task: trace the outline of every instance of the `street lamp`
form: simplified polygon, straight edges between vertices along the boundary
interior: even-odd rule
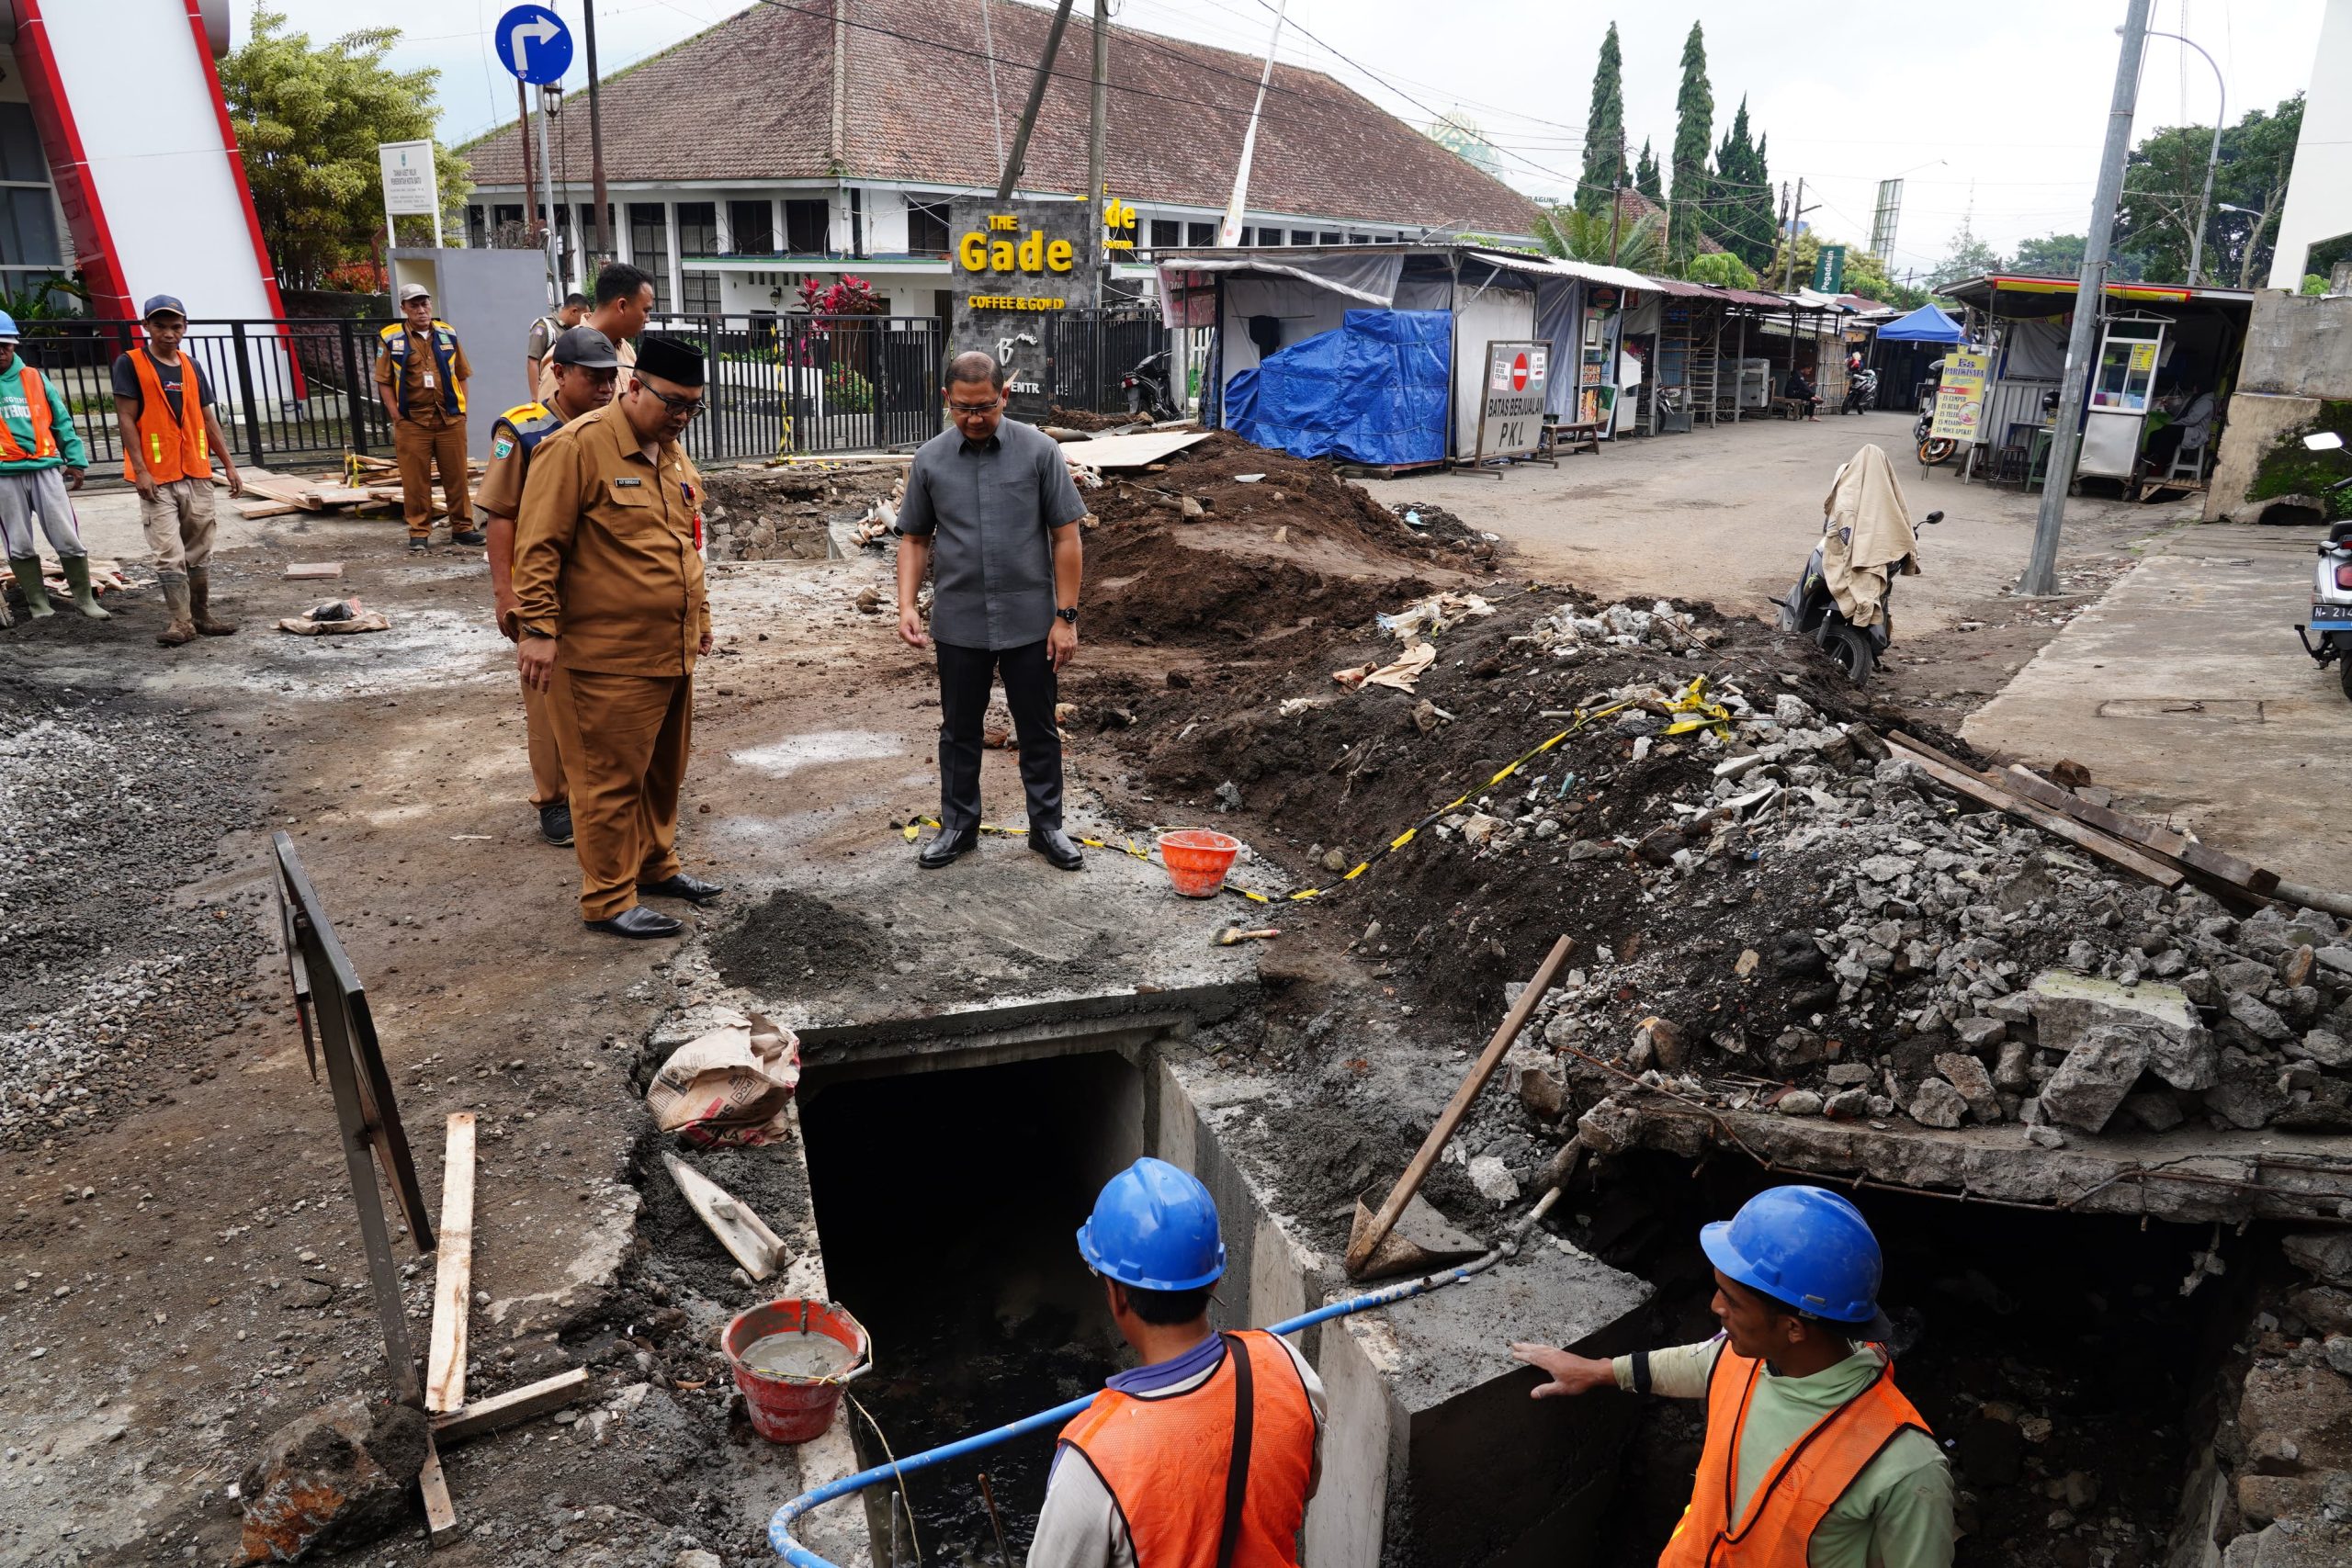
[[[2214,72],[2217,86],[2217,115],[2198,209],[2197,223],[2192,234],[2192,252],[2189,263],[2188,283],[2192,288],[2198,285],[2201,262],[2202,243],[2226,115],[2225,85],[2219,66],[2202,47],[2178,34],[2150,29],[2146,37],[2169,39],[2195,51]]]

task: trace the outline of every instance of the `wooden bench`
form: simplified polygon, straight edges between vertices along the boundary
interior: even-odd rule
[[[1586,422],[1562,422],[1545,425],[1538,453],[1545,455],[1582,451],[1600,452],[1600,421]]]
[[[1813,400],[1776,395],[1771,400],[1771,411],[1776,417],[1793,420],[1803,420],[1808,417],[1808,403]]]

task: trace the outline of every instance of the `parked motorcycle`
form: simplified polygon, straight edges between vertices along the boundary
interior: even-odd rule
[[[2326,540],[2318,547],[2311,615],[2308,624],[2296,626],[2300,642],[2323,670],[2332,662],[2338,665],[2340,683],[2347,699],[2352,699],[2352,520],[2331,523]],[[2315,452],[2340,450],[2346,446],[2343,437],[2335,432],[2319,432],[2303,437],[2304,446]],[[2322,495],[2330,495],[2352,486],[2352,476],[2326,487]],[[2305,632],[2317,635],[2316,647]]]
[[[1857,685],[1865,683],[1891,641],[1893,578],[1881,602],[1882,613],[1874,626],[1855,626],[1838,608],[1824,575],[1825,541],[1815,546],[1800,580],[1776,605],[1781,631],[1806,633]],[[1945,513],[1939,510],[1926,513],[1922,525],[1939,524]]]
[[[1132,416],[1147,416],[1156,421],[1178,418],[1181,412],[1170,397],[1169,387],[1169,354],[1163,349],[1146,357],[1123,376],[1121,384],[1125,397],[1127,412]]]
[[[1918,461],[1923,468],[1931,468],[1950,460],[1958,450],[1958,442],[1954,439],[1932,437],[1931,433],[1935,406],[1944,362],[1940,357],[1929,365],[1930,378],[1920,383],[1916,391],[1917,418],[1913,436]]]
[[[1849,414],[1865,412],[1874,406],[1879,377],[1875,369],[1864,368],[1854,373],[1849,379],[1846,396],[1840,412]]]

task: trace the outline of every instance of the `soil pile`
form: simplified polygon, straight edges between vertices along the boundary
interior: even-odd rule
[[[704,512],[709,558],[716,560],[824,559],[828,554],[828,526],[834,521],[854,521],[890,490],[900,470],[826,471],[745,466],[706,472]]]
[[[1145,643],[1259,637],[1302,625],[1349,625],[1490,566],[1494,544],[1464,527],[1416,529],[1320,460],[1300,460],[1216,431],[1151,469],[1111,474],[1086,496],[1099,524],[1087,534],[1085,600],[1090,625]],[[1082,464],[1086,446],[1073,442],[1064,455]]]

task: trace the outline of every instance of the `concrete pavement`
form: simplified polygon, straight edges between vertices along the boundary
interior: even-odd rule
[[[2307,618],[2317,529],[2214,525],[2174,529],[2152,543],[2143,562],[2038,652],[2008,685],[1963,724],[1962,733],[1977,747],[2041,766],[2067,757],[2082,762],[2129,807],[2194,829],[2199,837],[2301,883],[2352,889],[2352,832],[2345,829],[2344,777],[2352,750],[2352,710],[2332,669],[2324,672],[2301,651],[2292,626]]]

